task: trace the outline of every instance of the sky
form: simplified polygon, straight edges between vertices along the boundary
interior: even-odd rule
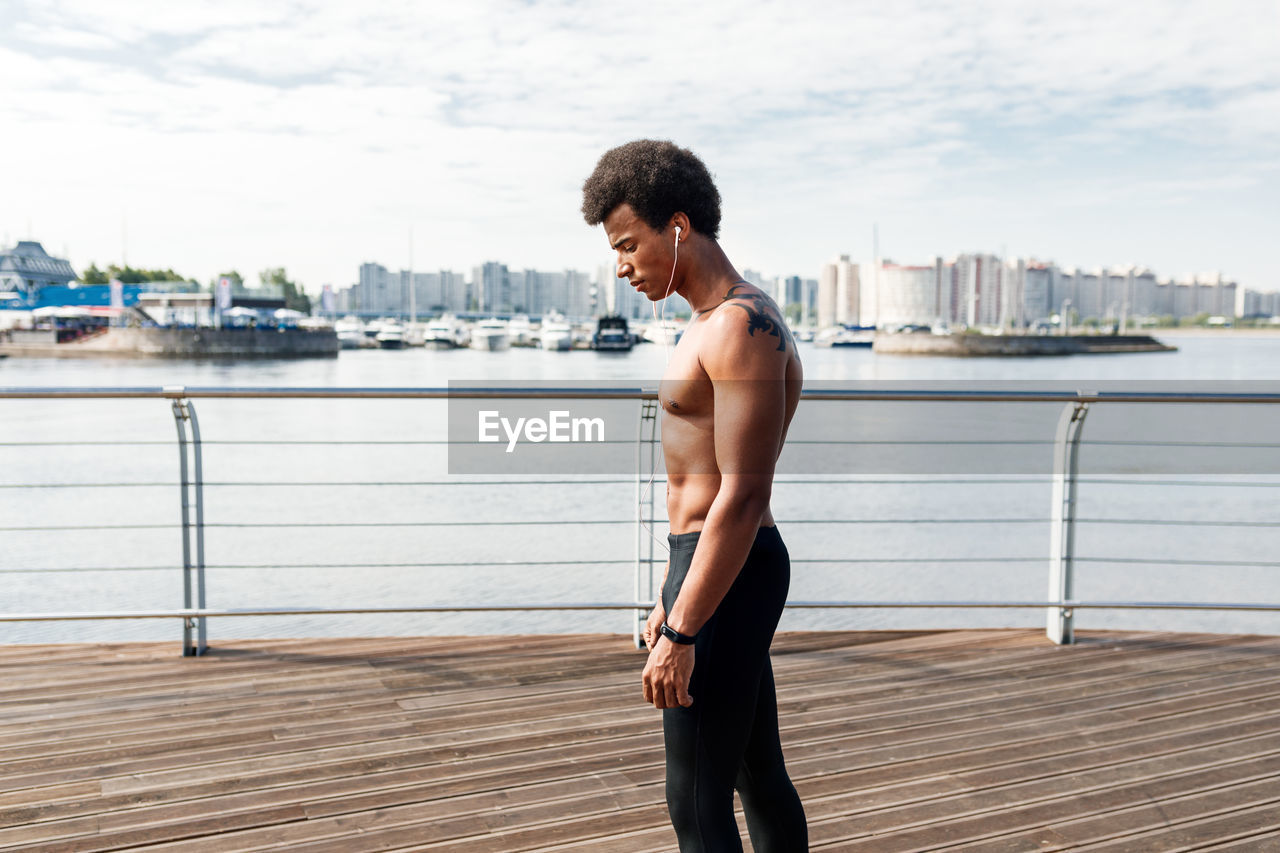
[[[1168,278],[1217,269],[1252,290],[1280,290],[1276,250],[1280,210],[1280,4],[1277,0],[1024,2],[1017,0],[854,2],[590,2],[242,0],[0,0],[0,244],[34,238],[81,270],[91,262],[166,268],[205,282],[231,268],[252,280],[260,269],[282,266],[310,292],[354,283],[360,264],[466,271],[489,259],[517,268],[592,270],[613,261],[601,228],[588,228],[579,213],[581,185],[605,149],[635,138],[671,139],[703,157],[723,196],[722,244],[738,268],[816,278],[823,263],[840,254],[870,260],[877,227],[881,256],[903,264],[980,251],[1088,267],[1139,263]]]

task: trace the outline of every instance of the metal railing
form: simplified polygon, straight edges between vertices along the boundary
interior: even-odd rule
[[[180,609],[0,613],[0,622],[135,619],[181,619],[184,655],[201,655],[208,647],[207,619],[236,616],[573,611],[630,611],[634,641],[655,598],[655,566],[662,562],[646,529],[658,523],[653,487],[663,479],[642,474],[655,469],[659,442],[656,392],[630,387],[585,390],[581,388],[192,388],[175,386],[160,388],[0,388],[0,399],[169,399],[177,435],[183,591]],[[202,441],[195,403],[198,399],[586,399],[636,400],[641,407],[635,436],[635,476],[593,479],[591,483],[635,486],[635,518],[580,520],[574,524],[632,524],[636,532],[633,560],[582,560],[581,564],[631,564],[635,576],[632,601],[464,603],[382,607],[276,607],[208,608],[204,535],[211,528],[315,526],[274,523],[205,523],[205,486],[353,486],[458,485],[449,479],[406,481],[204,481],[203,448],[212,444],[445,444],[439,441]],[[1073,643],[1075,610],[1154,610],[1278,611],[1280,603],[1187,601],[1088,600],[1075,598],[1075,564],[1092,561],[1193,565],[1280,566],[1279,562],[1078,557],[1074,545],[1078,523],[1187,524],[1175,520],[1078,518],[1081,437],[1090,408],[1112,403],[1179,404],[1280,404],[1280,394],[1014,391],[806,390],[804,400],[813,402],[1054,403],[1063,405],[1054,438],[1020,443],[1052,447],[1051,502],[1048,518],[896,518],[788,519],[787,524],[971,524],[984,523],[1049,524],[1048,594],[1044,600],[789,600],[790,609],[941,608],[1046,609],[1046,635],[1055,643]],[[10,489],[168,487],[175,484],[147,481],[103,483],[0,483],[0,502]],[[565,565],[567,561],[492,560],[361,564],[369,567]],[[170,571],[170,565],[123,567],[0,568],[0,573],[98,571],[103,570]],[[903,558],[901,563],[1030,562],[1040,557],[950,557],[929,559]],[[1169,480],[1163,485],[1280,487],[1280,482]],[[469,522],[403,522],[409,526],[514,525],[537,522],[480,520]],[[54,531],[94,529],[94,525],[0,526],[0,531]],[[796,559],[800,563],[895,563],[895,559]],[[1204,525],[1280,528],[1280,522],[1202,521]],[[931,483],[1005,483],[1000,479],[933,477]],[[0,442],[0,446],[56,447],[67,441]],[[1238,447],[1230,442],[1165,442],[1184,447]],[[323,526],[396,526],[396,522],[325,522]],[[1003,442],[885,441],[889,444],[997,444]],[[1149,485],[1149,480],[1101,477],[1092,482]],[[345,567],[352,562],[289,564],[291,568]],[[80,441],[80,445],[156,444],[161,442]],[[862,479],[858,484],[921,482],[896,478]],[[101,525],[96,529],[148,529],[166,525]],[[276,564],[240,563],[217,568],[262,569]],[[788,478],[787,483],[833,483],[826,478]],[[470,485],[506,485],[510,480],[470,481]],[[570,481],[524,479],[522,485]],[[819,441],[815,443],[876,443]]]

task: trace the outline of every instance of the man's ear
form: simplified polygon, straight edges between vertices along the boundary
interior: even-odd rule
[[[669,225],[669,229],[680,228],[680,237],[687,239],[691,231],[691,225],[688,216],[682,212],[677,212],[670,218]]]

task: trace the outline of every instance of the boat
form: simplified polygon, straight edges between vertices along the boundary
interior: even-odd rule
[[[406,347],[424,347],[425,337],[426,324],[421,322],[410,322],[404,324],[403,336]]]
[[[357,349],[362,346],[364,337],[364,325],[356,316],[348,315],[335,322],[334,327],[341,349]]]
[[[824,329],[815,336],[814,341],[815,345],[826,347],[849,347],[872,348],[875,338],[875,326],[843,325]]]
[[[384,320],[375,336],[375,340],[381,349],[404,349],[407,345],[404,326],[397,320]]]
[[[441,349],[464,348],[470,345],[470,332],[464,323],[452,315],[447,314],[426,324],[423,337],[423,345],[429,348]]]
[[[511,318],[508,324],[508,333],[510,345],[514,347],[533,347],[537,345],[537,338],[528,315],[518,314]]]
[[[608,315],[598,318],[596,329],[591,342],[591,348],[598,351],[630,351],[634,344],[626,318],[619,315]]]
[[[650,323],[643,332],[643,339],[650,342],[670,346],[677,344],[682,336],[684,329],[675,321],[666,321],[659,323]]]
[[[472,349],[491,351],[499,351],[507,349],[510,344],[507,325],[504,321],[491,317],[476,324],[471,333],[470,345]]]
[[[553,314],[547,316],[543,321],[539,337],[541,347],[545,350],[560,351],[567,351],[571,349],[573,344],[573,330],[571,325],[564,319],[563,315]]]

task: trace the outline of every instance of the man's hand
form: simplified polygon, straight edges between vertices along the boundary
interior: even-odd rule
[[[659,631],[660,627],[666,619],[666,611],[660,598],[647,620],[643,634],[643,638],[649,651],[652,652],[660,636]]]
[[[643,674],[644,700],[659,709],[674,708],[678,706],[690,706],[693,701],[688,691],[695,658],[694,645],[680,645],[658,637],[649,655]]]

